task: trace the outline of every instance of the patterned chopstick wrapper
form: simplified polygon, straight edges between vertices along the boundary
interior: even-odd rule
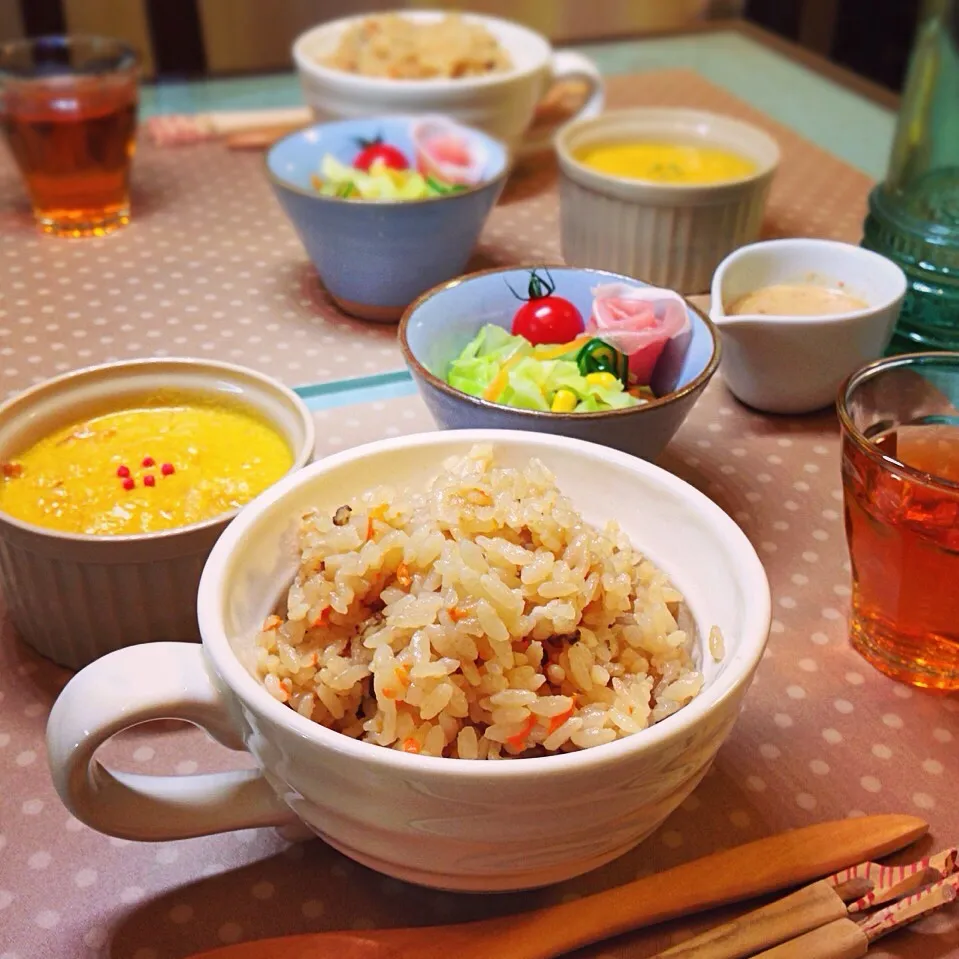
[[[846,869],[824,880],[835,888],[854,880],[866,880],[872,883],[872,890],[847,905],[848,911],[851,915],[916,892],[926,886],[953,875],[956,871],[959,848],[949,848],[912,863],[900,866],[884,866],[869,861]]]
[[[929,886],[874,913],[860,921],[860,927],[870,943],[881,937],[955,901],[959,892],[959,875],[953,874]]]

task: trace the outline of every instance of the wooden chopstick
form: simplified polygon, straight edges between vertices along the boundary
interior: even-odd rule
[[[288,125],[286,126],[275,126],[252,129],[227,135],[224,140],[225,145],[230,149],[237,150],[261,150],[269,147],[283,136],[302,128],[298,125]]]
[[[757,954],[752,959],[857,959],[866,955],[872,943],[890,933],[901,929],[920,918],[955,902],[959,893],[959,875],[952,874],[900,900],[856,921],[847,917],[836,920]]]
[[[841,918],[826,925],[819,927],[793,939],[754,955],[754,959],[857,959],[867,954],[870,943],[868,938],[856,922],[848,918]]]
[[[847,915],[846,903],[837,891],[824,880],[820,880],[770,904],[677,945],[656,955],[653,959],[743,959],[772,944],[778,944]]]

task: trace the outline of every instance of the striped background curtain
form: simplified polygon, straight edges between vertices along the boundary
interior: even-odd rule
[[[352,13],[420,7],[462,9],[507,17],[530,25],[558,43],[627,36],[682,26],[706,16],[726,16],[740,14],[744,0],[479,0],[299,0],[0,0],[0,39],[63,32],[104,34],[124,39],[141,52],[146,75],[193,75],[285,70],[290,68],[290,44],[296,35],[312,25]]]

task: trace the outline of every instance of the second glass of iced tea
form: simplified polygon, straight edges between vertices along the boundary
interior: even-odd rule
[[[842,433],[842,469],[847,537],[850,551],[853,587],[851,637],[854,647],[880,671],[912,685],[950,690],[959,689],[959,353],[921,353],[883,359],[853,374],[841,390],[838,406]]]
[[[0,43],[0,118],[14,159],[20,169],[37,221],[45,232],[63,236],[103,235],[129,222],[129,176],[136,129],[138,63],[135,51],[119,41],[105,38],[52,36]]]

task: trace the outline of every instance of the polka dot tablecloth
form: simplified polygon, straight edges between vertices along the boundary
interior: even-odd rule
[[[865,813],[904,811],[928,817],[933,829],[925,850],[959,839],[954,758],[959,729],[959,701],[908,689],[882,677],[850,650],[846,638],[848,579],[839,490],[837,426],[832,415],[771,419],[745,411],[716,379],[660,462],[708,494],[742,526],[762,557],[773,588],[774,616],[769,646],[738,723],[705,781],[654,836],[637,849],[593,874],[544,891],[509,896],[474,897],[425,891],[384,878],[348,861],[318,841],[293,845],[267,829],[172,843],[142,844],[109,839],[79,824],[63,809],[49,781],[42,740],[49,705],[70,675],[32,654],[6,626],[0,635],[0,955],[7,959],[178,959],[225,942],[306,931],[467,920],[579,897],[732,844],[795,826]],[[110,743],[103,761],[121,770],[184,775],[235,767],[245,758],[216,745],[204,734],[181,724],[157,723],[127,733]],[[319,455],[390,435],[434,428],[418,396],[318,412]],[[927,959],[959,954],[959,915],[945,912],[878,946],[875,955]],[[638,959],[703,925],[703,919],[670,925],[581,953],[584,959]]]
[[[509,896],[478,897],[430,892],[377,876],[316,841],[293,844],[270,830],[254,830],[175,843],[141,844],[106,838],[80,824],[63,809],[48,778],[43,733],[49,707],[69,676],[22,645],[0,612],[0,959],[178,959],[226,943],[287,933],[462,921],[577,898],[732,844],[822,820],[893,810],[924,815],[933,827],[924,851],[959,840],[954,759],[959,727],[959,700],[912,690],[881,677],[847,646],[848,563],[844,545],[836,421],[831,414],[800,418],[764,418],[735,403],[717,376],[660,463],[704,491],[741,525],[764,561],[773,588],[774,616],[769,647],[738,723],[705,781],[644,845],[591,875],[546,890]],[[399,365],[391,331],[346,320],[330,308],[261,181],[260,159],[210,146],[140,154],[138,220],[126,231],[106,240],[74,243],[37,238],[7,196],[0,226],[3,311],[0,327],[0,380],[5,391],[78,364],[122,356],[186,351],[248,362],[298,384]],[[688,73],[661,73],[612,81],[611,100],[708,106],[754,119],[775,132],[785,158],[771,201],[767,232],[818,234],[855,240],[868,184],[866,179]],[[182,723],[152,723],[115,738],[102,759],[116,770],[182,775],[231,768],[248,761]],[[481,259],[505,261],[555,258],[555,202],[547,171],[517,179],[484,235]],[[318,411],[319,455],[372,439],[434,428],[418,397]],[[874,957],[959,957],[959,914],[943,912],[880,944]],[[586,959],[639,959],[717,919],[713,916],[671,924],[578,953]]]
[[[0,151],[0,397],[77,366],[144,356],[195,355],[236,362],[259,368],[295,385],[374,373],[402,366],[393,328],[347,318],[328,300],[296,236],[273,197],[258,153],[227,151],[218,143],[161,150],[143,143],[134,161],[133,219],[130,226],[108,237],[71,241],[37,235],[13,163]],[[689,71],[665,71],[611,79],[608,98],[612,106],[654,104],[705,107],[740,116],[768,128],[783,146],[783,162],[772,192],[766,228],[769,234],[857,238],[868,181],[864,176]],[[469,269],[505,263],[559,261],[555,169],[542,159],[532,168],[520,169],[486,227]]]

